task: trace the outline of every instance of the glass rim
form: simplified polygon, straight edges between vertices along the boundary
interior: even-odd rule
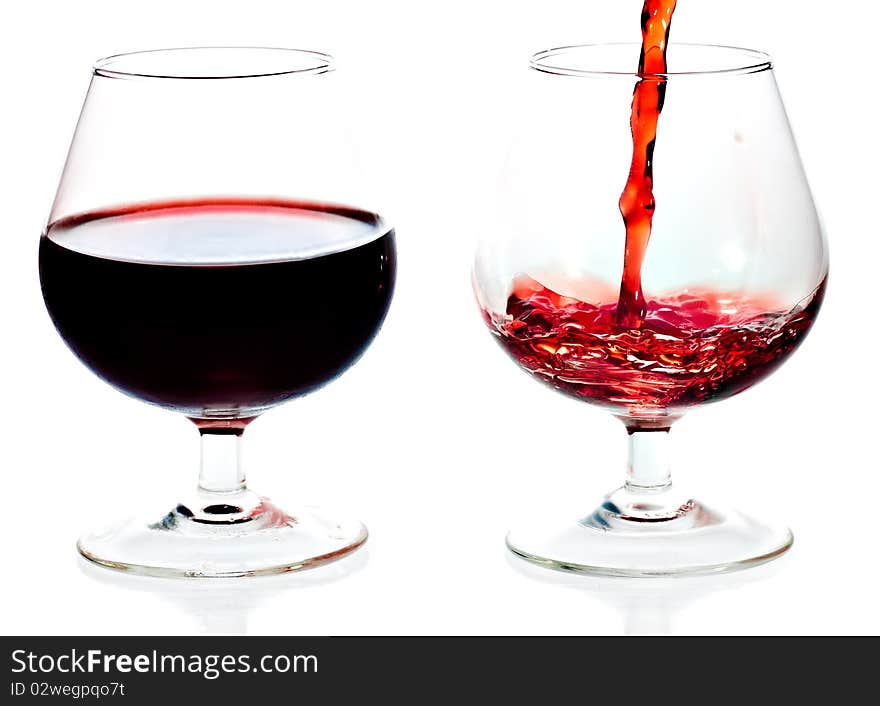
[[[268,77],[290,75],[319,75],[335,70],[335,60],[332,55],[318,51],[294,48],[250,46],[194,46],[144,50],[120,53],[98,59],[93,65],[93,75],[110,78],[117,78],[193,80],[225,80]],[[256,70],[195,71],[182,68],[174,70],[149,70],[150,59],[176,54],[185,55],[205,55],[212,53],[266,54],[266,69]]]
[[[647,73],[641,74],[635,70],[615,70],[566,66],[564,61],[558,63],[550,60],[578,50],[605,49],[616,47],[632,47],[635,52],[642,47],[639,42],[608,42],[577,44],[556,47],[539,51],[531,55],[529,65],[531,69],[546,74],[581,77],[618,77],[667,79],[673,77],[725,75],[745,75],[772,70],[773,64],[771,56],[765,52],[747,48],[727,45],[683,42],[670,42],[669,47],[687,47],[714,51],[721,50],[742,55],[744,59],[742,64],[730,67],[698,70],[670,71],[663,73]]]

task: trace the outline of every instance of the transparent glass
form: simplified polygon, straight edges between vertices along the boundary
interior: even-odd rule
[[[767,561],[789,549],[793,538],[788,528],[693,498],[672,483],[666,447],[669,427],[689,409],[738,394],[770,374],[802,343],[821,305],[828,269],[826,242],[768,57],[760,52],[728,47],[670,44],[667,75],[636,75],[640,47],[635,44],[567,46],[534,54],[522,88],[522,126],[505,168],[494,228],[488,229],[478,248],[473,274],[476,297],[489,329],[504,350],[535,379],[571,397],[604,407],[623,421],[629,434],[629,461],[625,485],[579,519],[533,518],[509,533],[508,548],[523,558],[554,568],[607,575],[650,576],[727,571]],[[634,149],[629,116],[636,82],[651,81],[666,91],[653,158],[655,207],[653,229],[641,275],[648,311],[640,325],[624,325],[618,312],[626,237],[619,203]]]
[[[241,459],[241,439],[247,425],[264,412],[330,382],[358,360],[382,324],[392,296],[396,268],[394,232],[378,210],[349,132],[350,99],[329,55],[313,51],[266,48],[185,48],[118,55],[97,62],[40,248],[40,274],[45,304],[65,344],[96,374],[122,392],[190,418],[201,434],[200,480],[190,496],[114,524],[79,539],[79,552],[100,565],[138,573],[168,576],[221,577],[289,572],[340,558],[362,546],[368,534],[361,522],[301,504],[282,509],[247,487]]]

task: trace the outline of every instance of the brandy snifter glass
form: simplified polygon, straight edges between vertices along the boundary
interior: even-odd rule
[[[288,572],[340,558],[362,546],[368,534],[361,522],[299,503],[279,506],[247,488],[240,449],[244,429],[267,410],[316,390],[339,376],[364,353],[386,316],[396,277],[395,233],[380,213],[357,162],[349,128],[350,100],[327,54],[306,50],[232,47],[159,50],[110,57],[97,62],[38,254],[45,305],[61,337],[73,353],[98,376],[121,392],[191,419],[202,438],[199,481],[191,494],[83,536],[77,547],[86,558],[106,567],[159,576],[222,577]]]
[[[829,266],[826,242],[768,55],[730,47],[672,44],[667,55],[671,73],[644,75],[633,71],[641,47],[636,44],[566,46],[534,54],[523,87],[522,128],[508,158],[497,216],[478,247],[472,279],[487,328],[509,356],[534,379],[570,397],[605,408],[624,423],[630,439],[625,484],[576,518],[532,516],[510,532],[506,544],[520,557],[556,569],[619,576],[654,576],[719,572],[755,565],[783,554],[792,544],[792,534],[785,526],[700,500],[672,483],[667,452],[669,429],[686,411],[742,392],[777,369],[805,339],[821,306]],[[626,236],[619,203],[633,152],[630,113],[635,84],[651,81],[666,93],[652,155],[655,220],[641,273],[645,313],[636,323],[619,313]]]

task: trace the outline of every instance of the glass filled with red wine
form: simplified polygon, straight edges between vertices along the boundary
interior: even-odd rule
[[[188,417],[200,431],[202,448],[199,483],[190,496],[80,538],[78,548],[85,557],[104,566],[152,575],[222,577],[288,572],[340,558],[361,546],[368,536],[362,523],[305,505],[280,507],[246,487],[239,446],[246,427],[265,411],[327,385],[360,358],[383,322],[392,296],[396,269],[394,231],[378,210],[359,169],[346,123],[349,103],[327,54],[304,50],[249,48],[193,48],[142,52],[110,57],[97,62],[39,251],[40,278],[46,307],[60,335],[75,355],[98,376],[123,393]]]
[[[828,249],[768,56],[755,50],[671,43],[666,54],[671,8],[665,18],[653,9],[643,14],[645,43],[564,47],[534,54],[523,88],[523,126],[508,158],[496,224],[479,245],[474,270],[475,293],[488,329],[507,354],[534,379],[572,398],[605,408],[623,422],[629,437],[629,462],[624,486],[573,518],[538,512],[508,534],[507,545],[514,553],[537,564],[576,572],[623,576],[653,576],[723,572],[758,564],[783,554],[792,544],[792,533],[784,526],[698,499],[672,483],[666,448],[671,425],[688,410],[736,395],[770,375],[795,351],[809,332],[822,303],[828,269]],[[588,466],[587,452],[567,454],[567,461]]]

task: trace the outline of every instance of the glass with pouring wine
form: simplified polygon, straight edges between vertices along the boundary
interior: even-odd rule
[[[624,486],[572,521],[532,518],[508,534],[507,546],[522,558],[552,568],[605,575],[656,576],[728,571],[765,562],[784,553],[793,543],[788,528],[695,499],[672,484],[666,446],[671,425],[691,408],[738,394],[776,370],[804,340],[821,306],[828,269],[827,245],[767,55],[733,47],[667,44],[675,0],[647,0],[642,13],[643,44],[570,46],[541,52],[531,58],[524,133],[512,149],[504,182],[506,197],[501,224],[480,243],[474,269],[474,286],[486,325],[501,347],[533,378],[570,397],[604,407],[623,421],[629,434],[629,465]]]
[[[45,305],[62,339],[85,365],[120,392],[189,417],[202,437],[199,483],[190,496],[84,536],[77,545],[84,557],[108,567],[151,575],[219,577],[289,572],[340,558],[362,546],[368,535],[361,522],[307,506],[277,505],[247,488],[241,462],[240,440],[247,426],[262,413],[329,383],[360,358],[383,322],[395,287],[395,233],[376,209],[355,164],[345,123],[345,99],[328,54],[292,49],[204,48],[142,52],[103,59],[96,66],[38,254]]]

